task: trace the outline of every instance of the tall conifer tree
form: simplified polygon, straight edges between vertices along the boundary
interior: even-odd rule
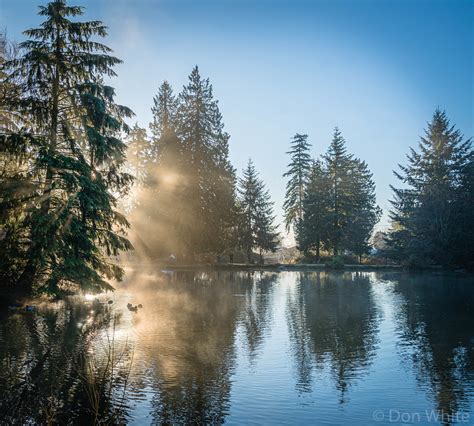
[[[186,170],[186,187],[184,196],[186,203],[180,238],[187,241],[187,253],[221,252],[227,248],[233,223],[233,215],[235,204],[235,172],[228,158],[229,150],[228,145],[229,135],[225,132],[221,114],[218,107],[218,102],[214,99],[212,87],[208,79],[203,79],[200,75],[197,65],[189,77],[189,83],[183,89],[179,96],[176,118],[176,132],[182,143],[182,159],[183,165]]]
[[[241,216],[239,233],[240,237],[240,244],[246,253],[248,261],[251,262],[252,251],[255,249],[259,250],[260,261],[263,262],[263,252],[275,251],[278,243],[278,235],[274,225],[273,204],[270,199],[270,195],[263,182],[259,177],[251,160],[250,159],[247,166],[243,173],[243,177],[239,180],[240,212]]]
[[[323,248],[327,240],[328,230],[330,226],[329,216],[330,206],[330,182],[328,174],[322,161],[318,160],[312,164],[305,192],[305,196],[303,204],[303,217],[301,225],[296,235],[297,244],[299,249],[305,253],[314,250],[316,257],[316,261],[319,262],[321,249]]]
[[[373,229],[379,220],[382,213],[376,202],[375,185],[372,174],[369,169],[367,163],[355,158],[351,173],[351,206],[347,228],[344,237],[343,246],[358,257],[360,263],[363,256],[368,254],[370,250],[370,240]]]
[[[165,149],[165,145],[169,144],[171,140],[175,141],[175,122],[177,107],[177,100],[173,93],[173,90],[170,84],[165,80],[160,87],[158,93],[153,99],[152,114],[153,118],[150,124],[150,128],[152,136],[152,148],[149,155],[151,162],[157,162],[159,158],[163,153]]]
[[[465,139],[459,130],[452,126],[445,112],[438,109],[434,113],[432,119],[418,145],[418,150],[411,148],[406,167],[400,164],[400,172],[394,172],[397,177],[406,186],[402,188],[391,187],[394,192],[393,208],[391,214],[393,229],[390,240],[391,252],[396,259],[413,264],[457,264],[462,257],[466,263],[467,258],[463,256],[455,256],[457,246],[463,242],[458,230],[463,229],[468,234],[473,231],[463,227],[462,216],[465,223],[473,223],[472,217],[473,211],[465,203],[467,210],[462,209],[458,201],[465,198],[465,194],[469,193],[469,171],[472,166],[473,156],[471,139]]]
[[[83,14],[83,7],[68,5],[65,0],[55,0],[40,8],[39,15],[44,18],[41,26],[24,32],[30,39],[20,44],[22,55],[8,64],[8,68],[14,70],[9,77],[21,81],[21,95],[9,107],[28,115],[31,122],[29,127],[19,132],[2,136],[1,148],[17,143],[35,155],[32,165],[33,172],[41,182],[24,218],[23,226],[28,229],[27,249],[22,270],[16,280],[16,289],[27,294],[34,290],[47,291],[57,294],[64,290],[77,288],[92,292],[111,288],[106,279],[121,279],[123,270],[108,258],[132,247],[123,234],[128,225],[125,218],[115,210],[116,200],[112,194],[119,194],[126,191],[133,178],[120,170],[125,160],[125,145],[120,138],[120,132],[129,130],[122,119],[132,116],[130,109],[114,103],[114,89],[103,83],[103,77],[115,76],[113,67],[121,61],[110,55],[111,49],[94,39],[107,36],[106,28],[101,21],[79,22],[73,19]]]
[[[345,230],[348,224],[348,220],[349,212],[352,206],[351,193],[351,171],[353,164],[353,158],[351,154],[347,153],[346,143],[339,129],[336,126],[330,146],[324,158],[330,184],[330,207],[329,211],[328,244],[332,249],[335,255],[339,254]]]
[[[288,165],[288,169],[283,176],[288,178],[286,189],[284,205],[285,221],[286,228],[288,231],[291,225],[297,228],[303,217],[303,203],[305,191],[311,165],[311,158],[309,151],[311,146],[307,140],[308,136],[305,134],[297,134],[292,138],[290,151],[286,153],[290,155],[291,160]]]

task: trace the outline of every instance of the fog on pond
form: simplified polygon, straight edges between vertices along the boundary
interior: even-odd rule
[[[472,277],[445,274],[286,272],[168,272],[148,273],[133,269],[116,292],[96,300],[92,297],[77,297],[53,304],[40,305],[35,312],[12,313],[0,318],[0,421],[43,422],[52,419],[60,423],[100,420],[141,424],[156,423],[279,423],[378,424],[399,422],[426,423],[434,419],[441,423],[455,423],[460,414],[470,416],[474,407],[474,289]],[[127,308],[127,303],[144,306],[136,312]]]

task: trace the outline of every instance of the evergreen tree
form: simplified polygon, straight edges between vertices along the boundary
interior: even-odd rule
[[[160,87],[158,93],[153,99],[152,113],[153,117],[150,127],[152,138],[152,148],[150,151],[150,162],[157,162],[163,150],[163,144],[174,136],[175,126],[175,118],[177,107],[177,100],[174,95],[171,85],[165,80]]]
[[[0,145],[0,240],[1,244],[0,255],[0,283],[10,283],[20,265],[18,260],[23,254],[22,240],[25,234],[21,226],[22,214],[28,201],[35,189],[29,171],[30,150],[25,150],[17,138],[16,144],[10,143]],[[6,31],[0,31],[0,135],[6,135],[16,131],[23,125],[26,117],[17,113],[8,106],[11,101],[19,96],[19,87],[16,80],[9,77],[9,71],[5,65],[9,61],[13,60],[17,54],[17,46],[7,38]]]
[[[327,231],[327,241],[328,247],[332,249],[336,256],[342,248],[343,237],[349,222],[349,217],[352,206],[352,184],[351,171],[353,167],[353,156],[347,153],[345,141],[340,131],[336,126],[332,141],[326,155],[323,157],[330,184],[329,202],[330,206],[328,214],[329,224]]]
[[[67,5],[66,0],[55,0],[40,8],[39,15],[45,19],[39,27],[24,32],[30,39],[20,44],[22,55],[6,65],[14,71],[8,77],[20,81],[21,96],[10,103],[9,109],[28,115],[30,122],[29,128],[1,136],[0,147],[4,150],[8,147],[16,146],[33,155],[30,173],[41,182],[36,188],[35,196],[24,213],[22,227],[27,230],[26,251],[16,278],[16,290],[28,294],[35,290],[58,294],[64,291],[78,288],[92,292],[111,288],[105,279],[121,279],[123,272],[121,268],[110,262],[109,257],[132,247],[123,234],[128,225],[125,218],[115,210],[116,200],[112,194],[123,194],[132,180],[131,176],[120,171],[125,159],[126,146],[120,138],[121,132],[129,130],[122,119],[132,115],[130,109],[114,103],[114,90],[103,83],[103,77],[114,76],[113,66],[121,62],[110,54],[110,49],[92,38],[106,36],[106,27],[99,21],[79,22],[72,19],[83,14],[83,7]]]
[[[6,31],[0,31],[0,133],[7,133],[10,131],[17,130],[22,125],[25,118],[9,107],[9,102],[19,96],[19,87],[16,81],[9,74],[5,63],[14,59],[18,53],[18,49],[16,44],[10,41],[7,37]]]
[[[303,219],[303,203],[305,191],[305,187],[307,182],[311,163],[311,158],[309,151],[311,146],[307,141],[308,135],[297,134],[292,138],[290,151],[286,152],[291,156],[291,160],[288,166],[288,170],[283,176],[289,178],[286,187],[285,201],[283,206],[285,215],[285,224],[287,231],[291,226],[298,227],[299,222]]]
[[[393,228],[390,237],[391,256],[400,261],[412,264],[455,264],[462,260],[467,263],[469,256],[456,256],[456,249],[465,237],[459,234],[460,228],[469,235],[472,230],[463,227],[463,222],[472,224],[472,202],[466,194],[472,194],[472,182],[471,171],[473,156],[471,140],[465,140],[460,131],[450,124],[445,112],[437,109],[418,145],[418,151],[411,149],[406,166],[399,165],[401,172],[394,172],[398,179],[405,184],[404,188],[391,187],[394,192],[393,208],[391,214]]]
[[[301,250],[306,253],[314,251],[319,262],[321,249],[332,250],[335,256],[342,251],[350,251],[360,257],[369,252],[369,241],[373,228],[379,219],[381,211],[376,204],[375,191],[375,185],[367,164],[348,153],[341,132],[336,128],[333,139],[326,155],[319,161],[313,162],[303,204],[303,219],[296,235],[298,245]]]
[[[251,256],[253,249],[258,249],[261,263],[263,260],[263,252],[275,252],[278,242],[278,235],[274,225],[273,204],[270,199],[270,195],[263,182],[259,177],[251,160],[249,160],[247,167],[243,172],[243,176],[239,181],[239,186],[238,191],[240,198],[239,202],[241,218],[239,222],[240,226],[240,245],[246,252],[248,261],[251,262]]]
[[[141,185],[145,181],[147,172],[146,168],[147,166],[147,152],[149,148],[149,144],[147,136],[146,129],[139,127],[138,123],[135,123],[128,134],[126,139],[127,149],[127,159],[130,166],[130,172],[135,178],[135,185]]]
[[[351,252],[359,257],[359,262],[361,262],[362,256],[367,255],[370,250],[370,238],[374,227],[379,220],[382,213],[381,209],[376,205],[375,185],[372,175],[366,163],[356,158],[353,164],[351,175],[352,186],[351,203],[351,209],[347,228],[344,237],[344,247]]]
[[[127,163],[125,169],[130,175],[134,176],[133,191],[130,191],[129,195],[121,204],[122,208],[128,213],[138,206],[141,192],[148,179],[148,154],[150,147],[150,143],[148,139],[146,129],[139,127],[138,123],[136,123],[130,130],[126,138],[127,152],[126,150]]]
[[[150,146],[146,151],[144,160],[146,177],[140,190],[138,196],[139,209],[133,212],[130,219],[133,227],[133,240],[139,251],[143,249],[146,254],[153,257],[165,257],[171,253],[178,254],[180,258],[186,247],[180,237],[181,230],[186,221],[182,214],[187,204],[187,200],[183,197],[186,184],[185,176],[186,172],[182,159],[182,144],[175,131],[177,101],[169,84],[166,80],[160,87],[158,93],[154,98],[154,103],[151,109],[153,118],[150,124],[151,135]]]
[[[222,117],[218,107],[218,103],[213,96],[212,86],[208,79],[201,78],[197,65],[189,77],[189,83],[183,89],[178,98],[178,105],[176,117],[176,132],[182,144],[181,159],[185,172],[185,188],[183,196],[185,203],[182,207],[179,239],[186,242],[186,253],[222,252],[229,244],[229,238],[233,224],[233,213],[235,206],[235,172],[228,159],[228,144],[229,136],[223,129]]]
[[[306,254],[313,249],[316,255],[316,259],[319,264],[320,252],[327,239],[327,231],[330,226],[329,216],[330,206],[330,182],[328,174],[322,162],[319,160],[313,162],[311,167],[303,204],[303,219],[296,235],[298,248]]]

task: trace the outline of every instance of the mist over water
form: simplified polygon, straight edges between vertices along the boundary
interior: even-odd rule
[[[110,418],[134,424],[163,423],[258,423],[297,424],[305,423],[352,424],[429,423],[428,415],[444,414],[445,423],[456,423],[459,414],[471,416],[474,406],[474,343],[472,339],[474,295],[471,278],[445,274],[286,272],[181,272],[153,271],[138,268],[128,271],[126,280],[113,294],[103,295],[100,299],[77,297],[55,304],[44,304],[33,313],[13,313],[0,318],[0,420],[14,415],[22,421],[42,421],[45,410],[56,410],[56,418],[61,424],[91,417],[90,399],[83,377],[103,370],[110,341],[114,344],[116,361],[111,373],[112,386],[104,385],[101,410],[110,412]],[[136,313],[127,308],[127,303],[144,305]]]

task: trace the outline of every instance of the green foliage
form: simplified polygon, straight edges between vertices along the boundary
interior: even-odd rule
[[[151,153],[152,159],[157,160],[162,153],[163,143],[163,139],[161,138],[168,136],[169,133],[175,130],[175,119],[177,107],[177,100],[174,95],[171,85],[165,80],[160,87],[157,95],[153,99],[153,104],[152,109],[153,118],[150,124],[150,128],[152,135],[152,149]]]
[[[288,169],[282,177],[289,177],[286,187],[285,199],[284,204],[285,224],[287,231],[293,225],[297,229],[303,217],[303,203],[305,195],[305,188],[307,184],[311,165],[311,158],[309,151],[311,146],[307,140],[308,136],[297,133],[292,139],[290,151],[286,152],[291,156],[291,161],[288,165]]]
[[[57,0],[40,7],[39,15],[45,18],[41,26],[24,32],[30,39],[20,44],[20,55],[5,64],[7,82],[14,81],[18,86],[19,96],[8,100],[8,108],[29,124],[20,129],[9,129],[0,135],[0,148],[3,155],[14,156],[20,169],[25,184],[7,197],[5,187],[14,180],[18,181],[18,173],[10,171],[1,181],[2,202],[7,202],[10,213],[2,221],[3,231],[14,239],[9,241],[10,248],[16,239],[16,262],[2,269],[15,291],[25,294],[45,291],[57,295],[72,289],[94,292],[112,288],[105,279],[121,279],[123,271],[109,259],[132,246],[124,236],[129,223],[116,210],[116,195],[125,194],[133,178],[122,170],[125,160],[125,145],[121,138],[121,133],[129,130],[123,120],[133,114],[128,108],[114,103],[114,89],[103,83],[103,76],[114,76],[113,66],[121,62],[110,54],[110,49],[92,38],[106,36],[106,27],[99,21],[80,22],[70,19],[84,14],[82,7],[68,6],[64,0]],[[9,258],[2,245],[1,258]],[[12,220],[13,211],[17,219]]]
[[[297,243],[300,250],[307,254],[310,251],[316,251],[316,262],[319,262],[320,256],[320,250],[323,242],[327,240],[327,232],[329,220],[330,184],[329,177],[324,168],[324,164],[320,161],[314,161],[312,165],[307,186],[305,189],[305,195],[303,205],[303,219],[297,229],[296,236]]]
[[[344,268],[344,261],[343,257],[339,256],[333,256],[329,261],[325,263],[325,267],[329,269],[339,270],[343,270]]]
[[[390,234],[388,254],[397,261],[411,265],[468,265],[473,262],[474,256],[472,242],[474,220],[472,191],[473,177],[473,153],[471,139],[465,140],[460,131],[450,124],[445,112],[437,109],[418,145],[418,151],[411,149],[406,166],[400,165],[400,172],[393,172],[403,184],[402,188],[392,187],[394,198],[391,202],[393,207],[391,212],[392,230]]]
[[[243,172],[243,176],[239,181],[239,234],[240,246],[247,254],[247,258],[250,263],[251,260],[252,250],[257,249],[260,254],[260,260],[263,261],[263,252],[275,252],[278,242],[278,235],[274,224],[273,203],[270,199],[270,195],[263,182],[259,177],[251,160],[249,160],[247,167]]]
[[[148,241],[147,245],[153,252],[164,255],[175,252],[179,258],[188,257],[193,258],[197,255],[208,253],[218,254],[235,247],[236,215],[235,172],[229,160],[228,145],[229,135],[225,132],[217,100],[215,100],[209,79],[202,78],[196,65],[189,77],[189,81],[177,98],[173,94],[171,86],[165,81],[160,88],[152,106],[153,119],[150,125],[152,134],[151,147],[147,161],[147,172],[146,187],[140,206],[141,213],[137,212],[137,233],[145,236],[146,226],[143,216],[148,218],[147,223],[153,223],[157,238],[153,241]]]
[[[316,258],[319,262],[321,249],[333,252],[335,256],[346,251],[361,257],[369,252],[369,241],[373,228],[379,219],[381,211],[376,204],[375,193],[375,185],[371,174],[366,163],[354,157],[347,152],[344,138],[336,127],[331,144],[326,154],[319,160],[313,162],[306,187],[303,203],[303,217],[300,225],[297,229],[296,236],[298,247],[306,254],[311,251],[316,253]]]

